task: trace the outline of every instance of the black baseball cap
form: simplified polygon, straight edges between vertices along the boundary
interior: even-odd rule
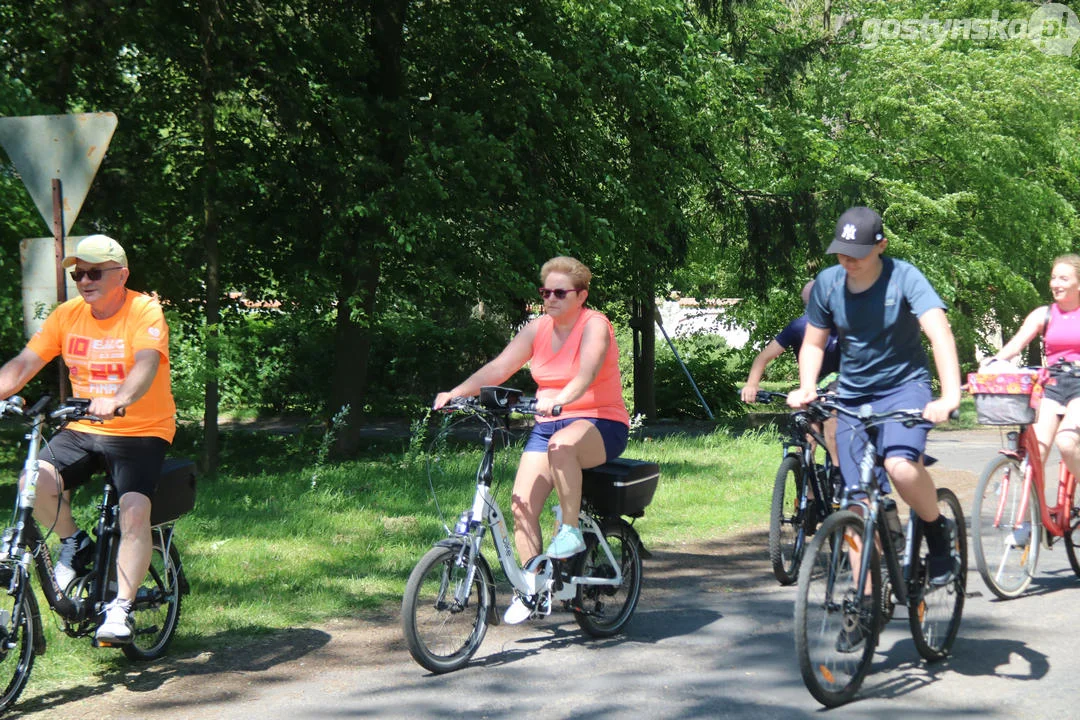
[[[862,258],[869,254],[875,245],[884,239],[882,219],[877,212],[867,207],[857,206],[849,209],[843,213],[837,223],[833,241],[826,250],[827,254],[842,254],[857,258]]]

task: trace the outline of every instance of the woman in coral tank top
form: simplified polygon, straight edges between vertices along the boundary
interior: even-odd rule
[[[1080,379],[1062,370],[1061,363],[1080,366],[1080,255],[1070,254],[1055,258],[1049,283],[1053,302],[1048,306],[1040,306],[1030,313],[1018,331],[987,364],[1013,358],[1040,334],[1044,335],[1047,367],[1049,375],[1034,428],[1044,463],[1048,457],[1051,441],[1055,439],[1062,458],[1071,472],[1080,478]]]
[[[630,420],[623,400],[616,342],[611,324],[603,314],[585,307],[591,275],[589,268],[572,257],[556,257],[543,264],[539,291],[544,300],[544,314],[527,324],[498,356],[450,391],[437,394],[433,407],[438,410],[452,398],[478,395],[481,387],[503,383],[528,362],[537,387],[537,421],[524,450],[515,479],[512,501],[515,541],[520,558],[526,562],[541,553],[542,539],[539,516],[552,489],[557,490],[563,523],[545,553],[552,558],[569,558],[585,548],[578,522],[581,501],[582,469],[597,466],[620,455],[626,447]],[[517,597],[504,615],[508,623],[522,622],[533,612]],[[550,416],[555,405],[563,407],[559,416]]]

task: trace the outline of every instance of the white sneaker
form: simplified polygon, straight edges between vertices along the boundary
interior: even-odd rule
[[[516,595],[513,600],[505,612],[502,620],[507,624],[515,625],[529,619],[532,615],[532,609],[523,600],[520,596]]]
[[[130,615],[131,601],[116,599],[107,605],[104,612],[104,620],[97,630],[95,638],[99,642],[114,644],[123,644],[131,641],[134,633],[134,625]]]
[[[554,538],[549,545],[546,551],[547,556],[554,559],[567,559],[584,550],[585,546],[582,531],[578,528],[563,524]]]
[[[62,539],[60,543],[58,556],[54,570],[54,578],[60,590],[66,592],[71,583],[86,570],[86,562],[92,551],[92,542],[87,534],[80,530],[70,537]]]

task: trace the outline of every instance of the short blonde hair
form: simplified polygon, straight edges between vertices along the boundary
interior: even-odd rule
[[[560,256],[551,259],[544,263],[540,272],[541,283],[545,285],[548,274],[555,272],[568,275],[572,279],[575,289],[582,290],[588,290],[592,275],[588,267],[573,257]]]
[[[1064,254],[1054,259],[1051,269],[1059,264],[1066,264],[1072,266],[1077,277],[1080,278],[1080,255],[1076,254]]]

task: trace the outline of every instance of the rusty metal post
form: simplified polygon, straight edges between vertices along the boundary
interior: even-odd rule
[[[60,304],[67,299],[66,284],[63,267],[65,230],[63,215],[63,204],[62,183],[59,178],[52,178],[51,183],[52,191],[53,219],[52,223],[55,247],[55,263],[57,290],[57,300]],[[60,399],[64,401],[68,396],[67,374],[62,355],[56,359],[58,374],[58,390]]]

